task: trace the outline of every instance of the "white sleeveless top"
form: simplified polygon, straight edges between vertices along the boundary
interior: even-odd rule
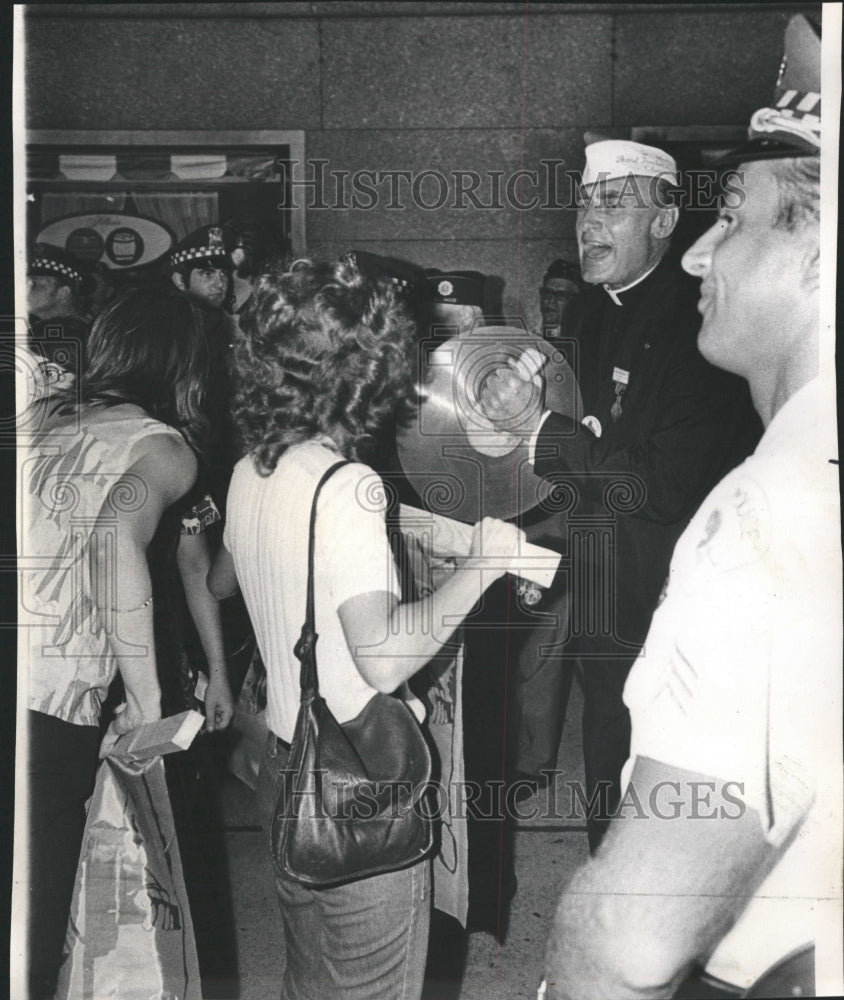
[[[115,652],[120,641],[111,610],[120,598],[96,579],[97,547],[113,547],[121,511],[143,503],[146,489],[141,479],[110,495],[112,489],[137,459],[136,443],[154,435],[181,436],[177,431],[128,403],[108,408],[84,407],[62,417],[51,416],[26,448],[19,472],[23,489],[18,563],[20,572],[19,647],[22,663],[28,667],[28,707],[78,725],[98,725],[101,703],[117,670]]]

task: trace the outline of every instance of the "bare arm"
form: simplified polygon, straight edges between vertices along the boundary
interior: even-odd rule
[[[338,614],[357,668],[367,682],[379,691],[392,692],[444,649],[456,629],[490,584],[503,575],[523,533],[510,524],[486,517],[475,529],[470,556],[437,591],[417,602],[400,606],[394,594],[382,591],[362,594],[348,599],[338,608]]]
[[[225,544],[221,544],[220,548],[207,575],[207,586],[209,591],[218,601],[235,595],[240,589],[235,571],[233,559]]]
[[[625,798],[624,819],[615,819],[597,856],[577,871],[561,897],[548,940],[545,969],[548,1000],[670,998],[696,961],[704,961],[744,909],[745,903],[776,861],[775,851],[765,840],[758,812],[743,803],[734,785],[731,790],[723,781],[645,758],[637,758]]]
[[[185,443],[162,435],[145,440],[145,451],[113,488],[98,526],[103,538],[112,531],[115,538],[115,554],[113,570],[102,562],[98,568],[107,587],[109,575],[114,575],[113,597],[101,601],[114,616],[115,629],[114,649],[126,692],[126,709],[116,720],[115,731],[125,732],[139,724],[160,718],[160,691],[156,674],[151,583],[146,552],[165,509],[189,489],[196,476],[196,458]],[[98,546],[100,557],[105,559],[104,546]],[[137,503],[125,500],[136,496],[143,502]],[[119,512],[115,531],[113,511]]]
[[[227,678],[222,628],[218,602],[205,583],[211,567],[211,554],[207,536],[203,531],[193,535],[181,535],[175,555],[190,613],[197,630],[209,668],[209,684],[205,697],[206,728],[210,731],[225,728],[231,720],[233,709],[233,701]]]

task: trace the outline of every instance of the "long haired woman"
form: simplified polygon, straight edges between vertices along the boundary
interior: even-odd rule
[[[192,305],[184,295],[147,289],[133,292],[114,302],[94,323],[87,346],[86,363],[74,386],[39,402],[38,425],[30,435],[22,461],[21,620],[27,666],[29,803],[29,908],[28,945],[30,993],[33,1000],[53,994],[64,939],[84,823],[84,803],[92,792],[98,760],[100,708],[118,670],[125,689],[126,707],[112,725],[116,734],[161,717],[154,648],[152,594],[146,551],[164,510],[188,492],[197,475],[197,452],[204,434],[203,401],[208,357]]]

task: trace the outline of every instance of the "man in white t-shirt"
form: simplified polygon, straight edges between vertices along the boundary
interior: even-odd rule
[[[774,964],[813,943],[821,926],[840,936],[837,846],[827,857],[817,836],[819,823],[830,820],[816,805],[825,745],[836,731],[841,653],[841,586],[840,523],[834,390],[819,373],[820,41],[807,19],[797,16],[786,31],[787,68],[771,107],[753,115],[749,142],[730,158],[743,174],[741,196],[684,256],[683,267],[701,280],[699,349],[709,361],[746,378],[766,431],[755,453],[714,488],[676,545],[666,591],[623,694],[632,719],[631,753],[623,773],[621,807],[597,856],[577,871],[562,895],[550,934],[542,994],[549,999],[741,995]],[[758,996],[815,995],[810,962],[799,992],[752,992]],[[687,977],[699,969],[710,992],[689,992]],[[819,995],[835,995],[835,984],[818,982]]]

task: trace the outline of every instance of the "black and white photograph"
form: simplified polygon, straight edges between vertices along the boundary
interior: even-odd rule
[[[469,0],[251,0],[247,2],[16,3],[7,18],[11,122],[7,247],[15,278],[2,329],[7,514],[0,561],[10,598],[7,689],[10,997],[22,1000],[610,1000],[824,997],[844,994],[842,532],[836,334],[842,3],[613,3]]]

